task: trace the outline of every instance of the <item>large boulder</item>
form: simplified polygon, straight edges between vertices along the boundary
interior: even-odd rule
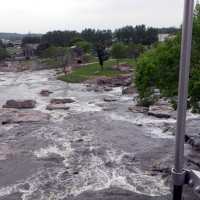
[[[150,115],[154,116],[158,118],[170,118],[172,115],[173,109],[171,103],[163,101],[160,101],[155,104],[150,106],[149,107],[148,115]]]
[[[23,109],[34,108],[36,104],[36,101],[34,100],[18,100],[10,99],[12,100],[7,100],[6,105],[3,105],[3,108],[10,108]]]

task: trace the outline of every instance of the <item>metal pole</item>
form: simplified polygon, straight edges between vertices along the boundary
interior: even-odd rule
[[[188,91],[189,72],[190,64],[191,45],[192,33],[193,10],[194,8],[194,0],[185,0],[184,9],[183,23],[182,36],[181,59],[180,62],[179,85],[178,105],[177,116],[176,134],[175,153],[175,159],[173,172],[175,175],[175,179],[173,180],[174,184],[174,190],[173,199],[176,200],[181,200],[182,194],[182,186],[184,183],[184,178],[185,176],[183,168],[184,156],[185,131],[186,118]]]

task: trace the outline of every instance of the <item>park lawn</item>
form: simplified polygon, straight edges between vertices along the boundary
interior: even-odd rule
[[[89,79],[102,76],[111,77],[113,77],[122,74],[127,74],[127,72],[113,71],[109,70],[108,68],[112,66],[116,65],[116,60],[110,60],[104,62],[104,69],[102,72],[99,63],[93,63],[81,68],[75,69],[72,73],[68,74],[68,76],[66,79],[65,75],[62,75],[58,77],[58,80],[67,81],[65,82],[74,83],[78,83],[83,82]],[[135,62],[136,61],[129,59],[127,59],[120,62],[126,62],[133,66]]]

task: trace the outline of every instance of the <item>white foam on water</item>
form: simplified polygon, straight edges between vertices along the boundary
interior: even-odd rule
[[[74,103],[73,104],[70,108],[70,110],[78,112],[97,112],[102,111],[102,108],[92,103],[89,104],[88,102],[79,102],[81,101]]]
[[[47,200],[45,199],[52,200],[66,197],[70,194],[75,196],[87,190],[96,190],[96,191],[111,187],[117,187],[143,194],[154,196],[169,194],[169,188],[164,185],[164,181],[158,176],[151,176],[134,166],[134,161],[123,161],[124,156],[133,156],[113,147],[108,144],[104,143],[98,139],[93,141],[91,132],[86,132],[83,134],[80,132],[73,132],[74,128],[73,125],[68,127],[64,130],[60,127],[44,127],[35,131],[34,135],[54,140],[54,145],[34,151],[33,154],[39,158],[47,158],[53,154],[57,154],[62,156],[65,167],[41,168],[39,172],[33,175],[22,182],[30,184],[30,188],[26,190],[21,189],[15,185],[0,189],[2,196],[19,191],[23,193],[22,200],[30,200],[34,199]],[[73,148],[71,144],[79,139],[84,141],[79,145]],[[67,176],[63,178],[62,177],[67,169],[68,172]],[[82,151],[87,150],[86,154],[78,153]],[[74,167],[79,172],[74,174]]]
[[[139,113],[135,113],[135,115],[133,116],[129,115],[125,116],[127,115],[122,116],[116,113],[108,113],[106,116],[107,119],[110,120],[116,120],[123,121],[135,124],[140,124],[144,127],[149,129],[148,133],[149,133],[152,138],[173,138],[173,136],[163,133],[163,132],[160,127],[162,124],[167,123],[175,123],[175,120],[173,119],[161,119],[152,117],[147,115],[145,117],[143,114]]]

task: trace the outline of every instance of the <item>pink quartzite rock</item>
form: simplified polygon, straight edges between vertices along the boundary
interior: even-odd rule
[[[36,103],[36,101],[34,100],[18,100],[10,99],[12,100],[7,100],[6,105],[3,105],[3,108],[10,108],[23,109],[34,108]]]

